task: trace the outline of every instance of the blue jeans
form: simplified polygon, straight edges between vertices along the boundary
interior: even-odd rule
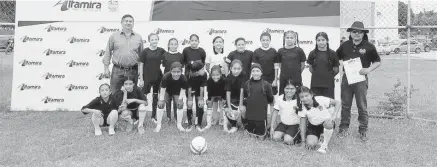
[[[134,69],[126,70],[113,67],[111,72],[110,85],[112,94],[113,94],[117,91],[120,90],[124,83],[124,77],[128,77],[133,78],[135,86],[137,84],[138,78],[138,71]]]
[[[341,117],[340,130],[346,130],[349,128],[351,116],[351,108],[353,100],[355,94],[355,98],[359,116],[358,115],[359,127],[359,132],[362,133],[366,132],[368,128],[368,120],[367,101],[368,79],[366,75],[366,81],[361,82],[349,85],[346,75],[343,75],[341,86],[341,98],[342,102]]]

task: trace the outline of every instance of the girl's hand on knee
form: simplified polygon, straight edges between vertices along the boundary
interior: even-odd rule
[[[193,101],[192,100],[188,100],[187,103],[187,108],[191,109],[193,105]]]
[[[203,98],[202,98],[198,100],[198,106],[199,108],[203,108],[204,106],[204,102]]]
[[[182,109],[184,104],[183,99],[178,99],[177,102],[177,107],[178,109]]]
[[[244,106],[240,106],[239,109],[241,113],[245,113],[246,111],[246,107]]]
[[[159,100],[161,101],[158,101],[158,107],[159,109],[163,109],[165,105],[165,102],[163,100]]]

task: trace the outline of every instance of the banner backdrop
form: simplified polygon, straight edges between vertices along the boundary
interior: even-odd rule
[[[11,110],[42,110],[46,111],[67,110],[79,110],[92,99],[98,96],[98,86],[102,83],[109,83],[108,79],[102,78],[103,66],[102,60],[105,47],[110,36],[114,32],[120,30],[121,26],[119,22],[55,22],[57,23],[40,24],[25,26],[19,26],[16,30],[16,46],[14,62],[12,99]],[[225,41],[225,54],[235,50],[234,40],[239,37],[244,37],[247,41],[246,49],[253,51],[261,46],[259,37],[262,32],[269,32],[272,36],[271,46],[278,50],[282,45],[283,31],[292,30],[299,33],[299,45],[305,52],[307,56],[315,46],[315,35],[322,30],[329,35],[331,48],[338,48],[340,39],[338,27],[320,27],[296,25],[272,24],[229,21],[155,21],[153,22],[136,22],[134,30],[142,36],[144,41],[151,32],[158,33],[160,38],[159,46],[167,50],[168,40],[174,37],[179,40],[179,52],[189,46],[188,39],[191,34],[197,34],[200,38],[200,47],[204,48],[208,57],[212,52],[212,41],[215,36],[222,36]],[[304,85],[309,86],[311,75],[306,68],[302,75]],[[336,81],[336,96],[339,97],[339,83]],[[148,41],[143,46],[148,47]]]

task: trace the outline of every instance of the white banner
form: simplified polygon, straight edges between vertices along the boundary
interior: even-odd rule
[[[110,35],[121,27],[120,22],[61,22],[17,27],[15,33],[16,37],[13,78],[12,102],[11,106],[12,110],[28,110],[78,110],[98,95],[98,86],[102,83],[109,83],[109,79],[102,79],[103,66],[102,61],[103,53]],[[158,33],[160,38],[159,46],[167,50],[168,40],[174,37],[179,40],[179,52],[189,46],[188,39],[191,34],[197,34],[200,38],[200,45],[208,54],[212,54],[212,39],[216,36],[222,36],[225,41],[225,54],[235,50],[234,40],[240,36],[247,40],[247,49],[252,51],[261,46],[259,38],[261,33],[266,31],[271,33],[272,37],[271,45],[278,50],[282,45],[283,31],[292,30],[299,33],[300,46],[305,52],[307,56],[315,46],[315,35],[322,30],[329,35],[331,48],[338,48],[340,39],[338,27],[319,27],[295,25],[271,24],[233,21],[189,21],[185,22],[163,21],[161,22],[136,22],[134,30],[142,36],[143,40],[147,40],[147,36],[152,32]],[[309,87],[311,75],[307,69],[303,73],[303,84]],[[336,82],[336,96],[339,97],[339,89],[340,85]]]
[[[38,0],[17,0],[16,5],[17,12],[16,13],[16,17],[18,21],[95,21],[120,21],[122,16],[126,14],[130,14],[134,17],[135,21],[150,21],[151,8],[153,1],[149,0],[137,0],[133,1],[117,0],[46,0],[42,1]]]

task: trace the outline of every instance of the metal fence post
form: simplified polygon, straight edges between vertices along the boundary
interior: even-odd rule
[[[407,31],[407,65],[408,63],[407,72],[407,106],[406,117],[409,118],[410,108],[411,85],[411,75],[410,68],[411,70],[410,59],[410,55],[411,43],[410,45],[411,37],[411,0],[408,0],[407,17],[407,27],[406,25]]]

